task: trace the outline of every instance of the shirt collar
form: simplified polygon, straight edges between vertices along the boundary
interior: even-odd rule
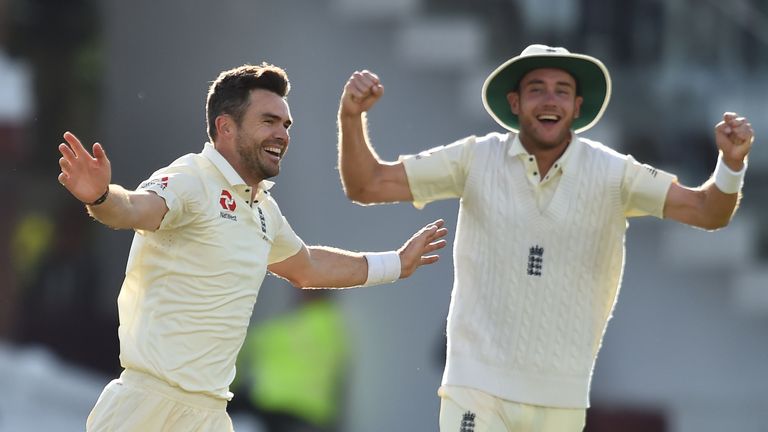
[[[509,156],[528,156],[527,152],[523,146],[519,138],[519,134],[514,134],[514,135],[510,133],[510,139],[513,135],[513,140],[508,152]]]
[[[576,146],[579,140],[577,135],[571,131],[571,141],[562,155],[556,162],[558,168],[564,171],[569,164],[569,160],[574,159],[570,156],[576,152],[573,150]],[[519,138],[519,134],[514,134],[514,138],[508,152],[509,156],[527,157],[531,156],[523,146]],[[510,132],[510,139],[512,135]]]
[[[222,174],[229,183],[233,186],[242,185],[246,185],[245,181],[242,178],[235,170],[232,166],[215,148],[210,142],[206,142],[201,155],[209,160]],[[258,189],[266,191],[270,189],[274,184],[274,182],[267,180],[263,180],[258,184]]]

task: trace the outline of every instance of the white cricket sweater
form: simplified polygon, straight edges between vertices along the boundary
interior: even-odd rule
[[[619,290],[624,264],[624,238],[627,222],[621,196],[623,177],[629,158],[598,143],[575,137],[568,155],[567,166],[548,205],[540,211],[520,157],[509,152],[514,136],[491,135],[464,145],[471,154],[466,166],[455,170],[465,176],[454,245],[455,278],[448,320],[448,352],[443,384],[476,388],[504,399],[535,405],[569,408],[583,408],[589,406],[589,389],[594,363]],[[406,159],[405,164],[414,191],[419,189],[419,173],[415,167],[426,162]],[[665,173],[659,189],[665,193],[674,176]],[[442,150],[419,154],[414,159],[427,158]],[[654,169],[646,166],[655,180]],[[447,197],[430,190],[438,198]]]

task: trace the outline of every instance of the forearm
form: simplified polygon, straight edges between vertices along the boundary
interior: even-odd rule
[[[378,253],[357,253],[323,246],[301,247],[294,255],[283,260],[269,265],[269,271],[287,280],[297,287],[304,288],[341,288],[359,286],[369,286],[390,283],[402,278],[409,277],[419,266],[436,263],[440,257],[432,253],[444,247],[446,243],[442,238],[447,234],[443,220],[438,220],[423,227],[417,232],[398,250]]]
[[[270,266],[270,270],[277,275],[286,279],[293,285],[299,288],[309,289],[314,288],[347,288],[376,285],[394,282],[402,276],[402,266],[398,250],[380,253],[359,253],[323,246],[307,247],[297,263],[304,262],[298,266],[293,266],[287,262]]]
[[[366,113],[358,115],[339,115],[339,167],[343,186],[348,196],[353,199],[359,197],[368,186],[374,182],[377,171],[382,163],[368,139]]]
[[[148,192],[139,192],[129,191],[119,185],[111,184],[109,187],[109,193],[106,200],[100,204],[96,205],[86,205],[89,214],[95,219],[105,225],[117,229],[144,229],[153,230],[158,228],[160,221],[149,220],[141,215],[147,215],[146,207],[148,203],[146,199]]]
[[[699,187],[695,188],[687,188],[675,182],[671,185],[666,198],[663,217],[708,230],[715,230],[728,225],[738,206],[741,196],[741,190],[746,169],[746,164],[741,164],[741,171],[735,172],[732,168],[728,167],[722,157],[719,157],[712,177]]]
[[[304,279],[299,285],[303,288],[348,288],[365,284],[367,277],[367,261],[364,254],[352,252],[325,246],[313,246],[308,248],[310,256],[311,270],[307,272]]]
[[[365,284],[368,274],[368,264],[364,254],[334,248],[326,246],[312,246],[307,248],[309,265],[293,279],[289,279],[294,286],[301,288],[349,288]]]
[[[716,228],[723,227],[729,223],[737,208],[741,197],[741,191],[743,184],[744,175],[746,170],[746,163],[743,158],[733,161],[726,158],[720,152],[715,170],[711,179],[706,182],[701,188],[704,193],[704,213],[710,216],[710,224]]]
[[[706,229],[717,229],[727,226],[734,214],[741,198],[741,192],[733,193],[723,193],[716,185],[714,179],[710,179],[700,187],[700,193],[702,194],[701,213],[706,216],[699,226]]]

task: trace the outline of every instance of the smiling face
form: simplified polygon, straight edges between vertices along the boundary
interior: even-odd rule
[[[519,117],[521,143],[531,152],[538,150],[548,150],[567,145],[570,139],[570,130],[574,119],[578,117],[583,97],[577,95],[576,80],[564,70],[551,68],[543,68],[530,71],[521,79],[517,90],[510,92],[507,96],[512,112]]]
[[[280,163],[286,152],[290,139],[288,130],[292,122],[288,105],[284,98],[273,92],[261,89],[256,89],[251,91],[247,108],[238,123],[229,115],[221,116],[221,131],[216,143],[221,143],[220,151],[247,183],[253,185],[261,181],[278,175],[280,170]]]

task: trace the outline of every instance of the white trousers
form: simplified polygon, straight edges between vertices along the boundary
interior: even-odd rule
[[[87,432],[233,432],[232,423],[226,411],[227,401],[206,395],[187,392],[149,375],[140,372],[125,370],[118,379],[112,381],[105,388],[87,419],[86,428]]]

